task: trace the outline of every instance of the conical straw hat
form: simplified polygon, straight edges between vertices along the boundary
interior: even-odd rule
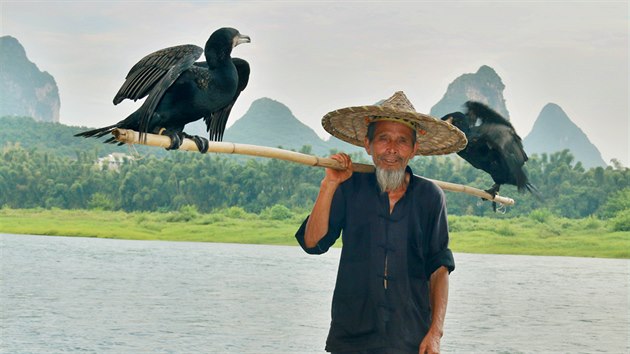
[[[417,113],[412,105],[402,91],[398,91],[390,98],[377,105],[342,108],[328,113],[322,118],[323,128],[332,135],[344,141],[363,148],[368,124],[375,121],[395,121],[406,125],[416,130],[416,135],[419,146],[417,155],[442,155],[456,152],[461,150],[467,145],[467,140],[463,132],[446,122],[425,114]]]

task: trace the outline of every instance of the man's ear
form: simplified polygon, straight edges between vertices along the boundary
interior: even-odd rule
[[[411,156],[413,158],[417,153],[419,148],[419,144],[417,140],[416,140],[415,144],[414,142],[413,152]]]
[[[364,147],[367,153],[367,154],[371,156],[370,145],[369,140],[366,136],[364,139]]]

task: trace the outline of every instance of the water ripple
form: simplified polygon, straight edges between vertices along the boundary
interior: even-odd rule
[[[322,256],[308,256],[297,247],[115,240],[7,235],[0,234],[1,259],[0,280],[0,353],[322,353],[330,319],[330,304],[339,254],[337,248]],[[442,346],[445,353],[528,353],[535,352],[586,353],[598,352],[619,353],[629,352],[628,282],[630,265],[629,260],[456,254],[457,268],[450,278],[450,300]]]

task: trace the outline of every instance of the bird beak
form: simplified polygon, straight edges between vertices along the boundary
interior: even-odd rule
[[[453,118],[454,117],[450,116],[448,118],[444,120],[446,122],[450,124],[452,124],[453,120]]]
[[[250,37],[246,35],[239,34],[233,38],[233,48],[240,44],[245,43],[250,43],[251,41]]]

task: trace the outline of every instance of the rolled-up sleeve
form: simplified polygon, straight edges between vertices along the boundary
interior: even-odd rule
[[[335,192],[331,206],[331,210],[329,218],[328,233],[317,243],[315,247],[310,248],[306,247],[304,239],[306,226],[310,216],[305,219],[295,235],[297,241],[304,251],[310,254],[322,254],[328,251],[328,250],[336,241],[339,237],[343,228],[345,217],[344,211],[345,209],[345,202],[343,196],[342,188],[338,188]]]
[[[435,212],[429,220],[428,225],[431,225],[428,230],[429,238],[429,250],[425,269],[425,273],[428,280],[432,273],[442,266],[446,267],[450,274],[455,268],[455,264],[452,252],[448,247],[449,240],[448,223],[447,219],[446,202],[443,192],[439,189],[438,193],[439,197],[435,204]]]

